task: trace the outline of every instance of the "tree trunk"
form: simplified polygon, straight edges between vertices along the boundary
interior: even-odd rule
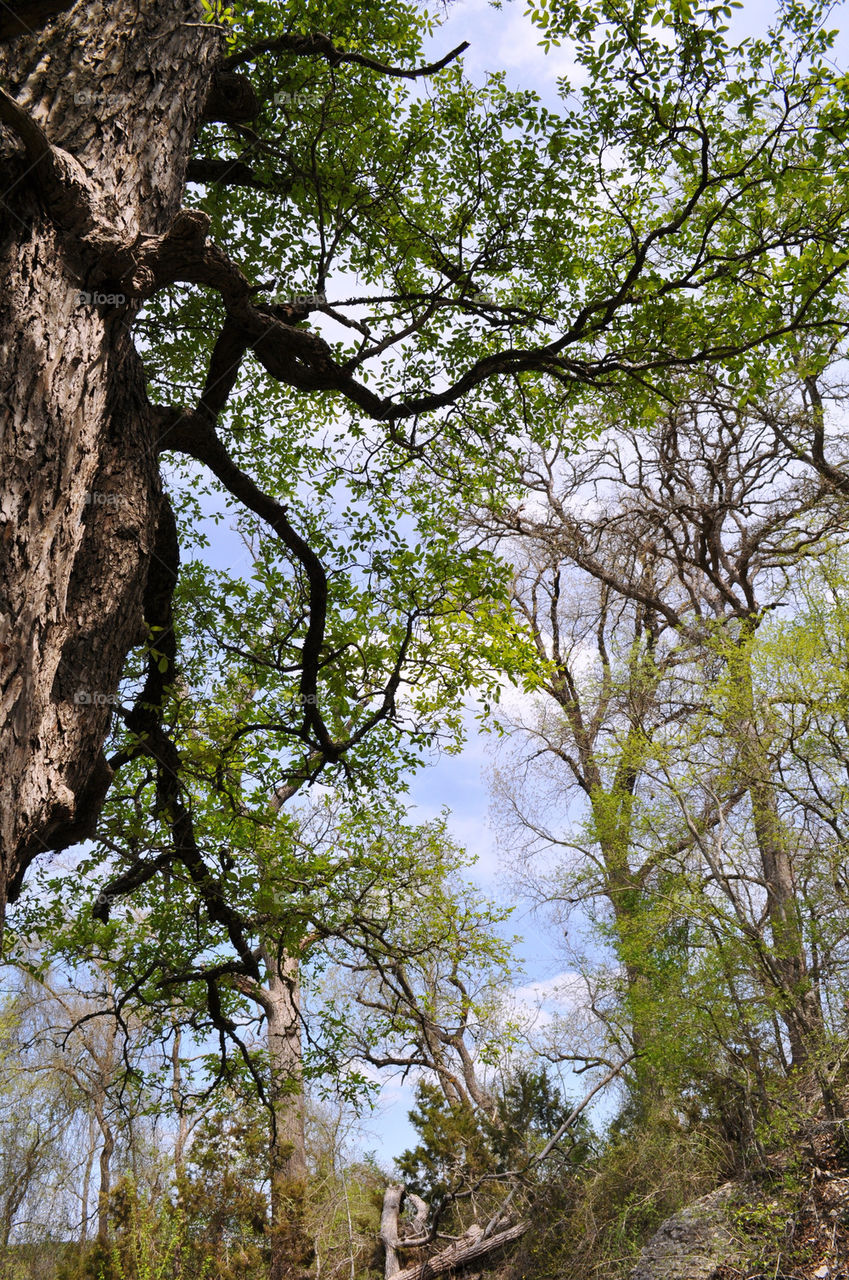
[[[274,1126],[270,1141],[271,1255],[270,1280],[293,1280],[304,1275],[311,1251],[303,1226],[304,1198],[307,1169],[306,1165],[299,965],[296,957],[277,954],[265,947],[267,982],[263,1003],[266,1012],[268,1044],[271,1074],[271,1098],[274,1114]]]
[[[186,1145],[188,1137],[188,1121],[185,1111],[182,1087],[182,1078],[180,1054],[182,1036],[179,1026],[172,1018],[174,1030],[171,1059],[172,1069],[171,1096],[175,1112],[178,1118],[178,1126],[174,1148],[174,1166],[175,1174],[178,1180],[183,1172]]]
[[[0,323],[0,477],[0,908],[17,893],[28,864],[40,851],[65,847],[90,834],[111,777],[101,749],[126,654],[144,639],[143,602],[161,501],[152,413],[146,395],[144,371],[129,334],[145,284],[132,276],[133,248],[139,237],[165,234],[180,209],[186,164],[222,43],[219,31],[202,25],[200,0],[142,0],[116,5],[95,0],[58,15],[41,30],[0,44],[0,78],[7,92],[0,99]]]
[[[114,1135],[111,1127],[105,1120],[99,1118],[103,1137],[103,1144],[100,1155],[99,1164],[100,1183],[98,1193],[98,1217],[97,1238],[100,1244],[106,1245],[108,1241],[109,1211],[109,1205],[111,1192],[111,1161],[114,1150]]]
[[[644,1114],[648,1115],[662,1098],[662,1082],[655,1064],[645,1053],[657,1048],[656,991],[650,975],[644,921],[645,905],[642,885],[632,866],[634,791],[640,769],[637,743],[643,736],[633,729],[627,736],[612,785],[604,791],[602,776],[594,757],[590,758],[588,770],[594,784],[591,796],[593,820],[604,867],[604,891],[613,912],[617,953],[625,978],[625,999],[630,1026],[630,1037],[634,1053],[634,1093]]]
[[[96,1129],[94,1116],[89,1114],[89,1147],[86,1158],[81,1191],[81,1218],[79,1240],[80,1245],[84,1245],[88,1235],[88,1218],[91,1177],[94,1161],[96,1146]]]
[[[384,1270],[385,1280],[390,1280],[400,1269],[398,1249],[400,1243],[399,1234],[399,1215],[405,1192],[404,1186],[394,1184],[387,1187],[384,1196],[381,1216],[380,1237],[384,1250],[385,1265]]]
[[[773,946],[776,984],[782,1003],[780,1013],[787,1031],[793,1066],[804,1066],[823,1028],[822,1012],[817,993],[809,974],[791,854],[784,825],[780,814],[762,727],[756,713],[749,646],[754,633],[750,625],[739,643],[731,647],[729,665],[736,701],[725,717],[730,733],[739,751],[743,780],[749,791],[756,839],[767,896],[766,904]]]
[[[94,1098],[94,1112],[103,1140],[99,1161],[98,1220],[97,1238],[99,1243],[105,1246],[108,1240],[108,1232],[111,1190],[111,1162],[115,1145],[114,1131],[108,1117],[108,1088],[113,1083],[118,1025],[112,1022],[107,1030],[104,1053],[98,1059],[93,1050],[89,1050],[99,1073],[99,1086]],[[108,985],[111,992],[111,981]]]

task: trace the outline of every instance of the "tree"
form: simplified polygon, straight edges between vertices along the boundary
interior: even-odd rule
[[[828,1078],[816,925],[802,898],[806,863],[798,809],[787,806],[782,781],[793,739],[778,723],[794,681],[782,678],[776,700],[756,675],[765,618],[788,605],[811,557],[845,545],[846,511],[831,481],[810,476],[796,443],[812,430],[812,405],[792,379],[757,405],[711,379],[680,385],[678,398],[640,433],[627,436],[601,412],[595,422],[606,434],[576,459],[552,449],[528,457],[524,505],[487,509],[475,521],[480,535],[511,553],[517,565],[513,591],[517,618],[528,630],[527,683],[543,700],[537,717],[520,726],[520,768],[506,785],[504,808],[536,849],[559,848],[580,859],[573,874],[556,873],[548,888],[563,900],[605,899],[612,916],[611,939],[624,976],[627,1032],[643,1063],[643,1094],[659,1087],[686,1038],[691,1060],[710,1051],[682,1033],[683,1020],[695,1032],[694,1007],[702,1007],[731,1054],[760,1056],[758,1023],[777,1013],[784,1026],[794,1067],[812,1063],[829,1108],[839,1106]],[[564,797],[581,794],[589,818],[583,829],[564,828]],[[753,1015],[751,982],[754,975],[761,992],[759,1012]],[[731,1003],[721,1013],[718,991]],[[783,1060],[780,1034],[773,1050]]]
[[[150,1158],[151,1120],[158,1106],[155,1064],[151,1061],[150,1038],[136,1016],[116,1020],[115,991],[108,972],[76,967],[70,979],[48,969],[45,959],[26,956],[17,1004],[24,1016],[27,1033],[19,1045],[19,1067],[32,1081],[42,1081],[46,1093],[56,1089],[66,1098],[77,1158],[68,1181],[80,1199],[79,1238],[83,1245],[89,1236],[91,1218],[95,1219],[97,1240],[104,1249],[108,1243],[113,1191],[122,1174],[129,1171],[140,1184],[144,1182],[155,1188],[160,1170]]]
[[[428,1232],[429,1206],[419,1195],[400,1186],[389,1186],[384,1197],[381,1232],[385,1250],[385,1280],[424,1280],[459,1269],[521,1239],[532,1225],[529,1215],[507,1225],[520,1203],[524,1213],[538,1211],[546,1203],[550,1174],[568,1179],[578,1161],[586,1154],[587,1127],[582,1114],[596,1094],[620,1073],[627,1061],[611,1069],[573,1108],[567,1109],[546,1074],[521,1067],[511,1073],[487,1114],[450,1099],[441,1100],[437,1092],[424,1085],[418,1091],[419,1110],[410,1115],[423,1141],[397,1163],[402,1171],[438,1197]],[[457,1201],[467,1198],[473,1220],[459,1236],[439,1231],[441,1218],[450,1213],[452,1227],[459,1217]],[[432,1243],[438,1237],[452,1242],[420,1261],[401,1267],[398,1252]],[[406,1197],[415,1213],[402,1232],[399,1213]],[[476,1220],[482,1211],[489,1218],[484,1226]]]
[[[123,1037],[96,985],[98,976],[80,966],[71,977],[40,967],[32,953],[19,971],[11,970],[10,995],[4,1004],[1,1046],[4,1085],[0,1107],[0,1224],[5,1261],[19,1256],[23,1267],[30,1257],[34,1273],[43,1265],[38,1256],[63,1249],[67,1258],[84,1257],[94,1234],[104,1257],[108,1245],[115,1189],[124,1174],[131,1173],[147,1193],[161,1192],[162,1163],[155,1150],[158,1137],[153,1119],[157,1109],[157,1082],[149,1044],[136,1018],[125,1020]],[[25,1256],[9,1251],[23,1245]]]
[[[308,1264],[313,1235],[307,1230],[308,1166],[304,1120],[309,1086],[363,1102],[365,1064],[397,1071],[423,1070],[433,1075],[446,1096],[486,1108],[492,1104],[481,1077],[481,1062],[495,1063],[509,1044],[509,1028],[498,1018],[500,994],[509,979],[509,945],[494,933],[508,913],[494,909],[461,876],[466,855],[448,838],[444,822],[411,825],[398,803],[329,795],[292,810],[249,810],[242,795],[234,816],[195,804],[195,826],[219,853],[216,887],[242,924],[235,941],[225,924],[210,923],[203,912],[204,892],[191,877],[148,878],[114,904],[113,920],[91,921],[90,898],[105,860],[124,851],[130,870],[143,847],[152,857],[158,831],[135,837],[136,816],[128,798],[116,789],[106,803],[108,844],[64,876],[38,874],[15,908],[13,925],[67,963],[92,954],[115,981],[115,1007],[125,1023],[135,1007],[142,1011],[150,1034],[169,1038],[185,1023],[195,1038],[217,1037],[220,1052],[212,1055],[214,1081],[240,1080],[242,1093],[254,1086],[267,1108],[271,1275],[301,1275]],[[196,1094],[213,1086],[196,1084]]]
[[[196,1129],[186,1166],[178,1180],[179,1208],[186,1220],[189,1252],[194,1254],[196,1271],[203,1275],[204,1268],[214,1264],[224,1277],[266,1273],[263,1256],[267,1247],[267,1169],[265,1128],[255,1098],[243,1097],[232,1099],[206,1117]]]
[[[578,105],[553,116],[530,94],[509,94],[497,78],[473,96],[451,54],[426,69],[419,58],[424,20],[411,5],[337,7],[261,3],[205,12],[199,0],[143,0],[136,6],[21,4],[2,28],[3,250],[4,406],[2,617],[4,716],[0,853],[3,898],[16,896],[32,859],[90,836],[114,776],[141,755],[160,776],[153,808],[169,814],[175,836],[170,858],[203,873],[180,756],[163,723],[163,702],[180,669],[170,603],[181,571],[172,509],[192,501],[162,485],[162,457],[194,458],[263,535],[268,572],[261,617],[285,599],[274,637],[296,702],[256,718],[289,786],[350,761],[372,728],[394,723],[403,669],[422,622],[447,613],[418,599],[413,560],[374,553],[390,590],[379,633],[349,601],[351,555],[332,545],[325,498],[353,471],[355,495],[386,513],[410,502],[424,533],[440,526],[423,508],[427,475],[440,477],[442,493],[482,478],[510,429],[493,427],[547,388],[572,399],[615,378],[661,379],[670,365],[743,354],[792,330],[830,330],[829,300],[844,267],[840,133],[845,109],[816,6],[792,9],[768,38],[734,50],[723,37],[721,7],[679,12],[661,39],[650,8],[621,19],[608,2],[541,18],[552,40],[572,21],[590,82]],[[448,617],[480,593],[463,572],[454,577]],[[337,449],[303,502],[310,464],[338,431]],[[117,689],[133,649],[136,701],[128,708]],[[108,759],[103,751],[113,713],[127,733]],[[408,80],[432,74],[431,97],[405,93]],[[209,595],[200,608],[215,620],[229,605]],[[354,545],[368,544],[369,517],[361,519]]]
[[[512,1172],[529,1162],[572,1111],[544,1068],[537,1070],[521,1065],[510,1074],[498,1092],[490,1115],[447,1100],[441,1091],[424,1081],[416,1087],[416,1108],[409,1116],[421,1139],[414,1149],[405,1151],[396,1162],[408,1190],[428,1201],[439,1220],[453,1209],[458,1221],[469,1216],[461,1212],[463,1200],[470,1199],[473,1217],[491,1212],[503,1194]],[[567,1157],[567,1165],[585,1153],[587,1130],[583,1122]],[[457,1220],[442,1225],[456,1227]],[[549,1169],[535,1172],[549,1174]]]
[[[14,996],[4,1001],[2,1013],[2,1054],[4,1087],[0,1101],[0,1251],[6,1264],[13,1235],[27,1237],[34,1222],[44,1224],[39,1208],[48,1206],[57,1227],[77,1225],[67,1221],[67,1207],[63,1202],[72,1158],[62,1139],[74,1121],[74,1103],[63,1079],[54,1076],[46,1081],[23,1068],[19,1056],[23,1056],[30,1029],[26,1001]]]

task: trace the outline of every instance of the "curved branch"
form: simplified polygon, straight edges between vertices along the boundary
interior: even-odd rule
[[[389,65],[363,54],[341,50],[333,42],[330,37],[322,33],[306,35],[291,33],[256,43],[226,59],[223,65],[230,70],[250,61],[261,53],[288,53],[308,57],[323,57],[332,67],[347,63],[363,66],[380,74],[410,80],[434,74],[461,55],[470,46],[466,40],[437,62],[419,68],[409,69]]]
[[[35,120],[4,90],[0,87],[0,121],[12,129],[24,145],[28,159],[34,164],[52,156],[53,149],[47,136]]]
[[[208,467],[230,493],[268,524],[303,568],[309,584],[309,620],[301,652],[301,674],[300,687],[305,727],[312,730],[326,759],[333,760],[339,756],[339,747],[331,738],[318,711],[318,675],[327,614],[328,590],[327,575],[319,557],[289,522],[285,508],[274,499],[260,490],[253,480],[236,466],[211,424],[199,415],[159,407],[159,417],[165,428],[161,434],[162,447],[187,453]]]
[[[224,408],[236,382],[247,347],[242,329],[228,316],[213,347],[204,390],[198,405],[198,413],[213,425]]]

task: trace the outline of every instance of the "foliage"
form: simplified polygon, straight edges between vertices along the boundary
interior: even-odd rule
[[[570,1113],[571,1107],[543,1068],[518,1067],[506,1079],[494,1095],[489,1110],[475,1110],[467,1104],[451,1104],[439,1089],[422,1080],[416,1090],[417,1107],[408,1116],[421,1138],[415,1149],[405,1151],[395,1162],[407,1188],[430,1204],[435,1220],[449,1231],[471,1211],[476,1219],[489,1217],[518,1177],[525,1203],[542,1203],[554,1187],[567,1186],[589,1154],[590,1129],[584,1116],[562,1138],[554,1156],[536,1168],[533,1161]]]
[[[542,1203],[547,1208],[535,1218],[531,1230],[505,1271],[510,1280],[528,1275],[540,1280],[625,1280],[632,1270],[643,1245],[664,1220],[724,1179],[728,1152],[706,1132],[683,1127],[674,1116],[654,1113],[649,1121],[624,1114],[590,1159],[585,1160],[572,1178],[547,1189]]]
[[[267,1207],[267,1128],[249,1096],[241,1098],[233,1111],[218,1109],[204,1118],[196,1129],[185,1168],[177,1174],[177,1212],[184,1224],[182,1252],[191,1275],[214,1275],[223,1279],[263,1275],[266,1263]]]

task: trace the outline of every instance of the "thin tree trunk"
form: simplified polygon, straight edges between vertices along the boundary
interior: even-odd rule
[[[306,1175],[305,1131],[299,965],[297,958],[286,955],[278,956],[266,947],[265,958],[267,977],[264,1005],[267,1019],[268,1048],[271,1071],[271,1098],[274,1114],[274,1124],[270,1142],[271,1255],[270,1280],[292,1280],[303,1275],[311,1250],[304,1231],[303,1216]]]
[[[103,1143],[99,1159],[99,1167],[100,1183],[98,1193],[98,1218],[97,1237],[99,1242],[104,1245],[108,1242],[109,1226],[109,1214],[111,1190],[111,1161],[114,1150],[114,1136],[111,1126],[103,1118],[100,1122],[103,1138]]]
[[[111,1186],[111,1162],[115,1145],[114,1132],[107,1113],[108,1096],[107,1089],[114,1077],[115,1050],[118,1031],[117,1023],[113,1023],[107,1032],[105,1050],[101,1060],[95,1059],[100,1073],[100,1087],[94,1101],[95,1116],[103,1138],[99,1162],[98,1221],[98,1241],[105,1246],[108,1240],[108,1234]],[[107,979],[107,986],[111,993],[111,980]]]
[[[172,1100],[178,1119],[178,1126],[174,1149],[174,1163],[175,1175],[179,1178],[183,1170],[185,1150],[188,1134],[188,1121],[183,1104],[181,1068],[180,1059],[181,1033],[179,1026],[175,1026],[171,1057],[172,1063],[172,1077],[171,1090]]]
[[[81,1219],[79,1241],[81,1245],[85,1244],[88,1232],[88,1217],[91,1177],[96,1149],[95,1118],[90,1113],[89,1118],[89,1145],[84,1172],[81,1196]]]

